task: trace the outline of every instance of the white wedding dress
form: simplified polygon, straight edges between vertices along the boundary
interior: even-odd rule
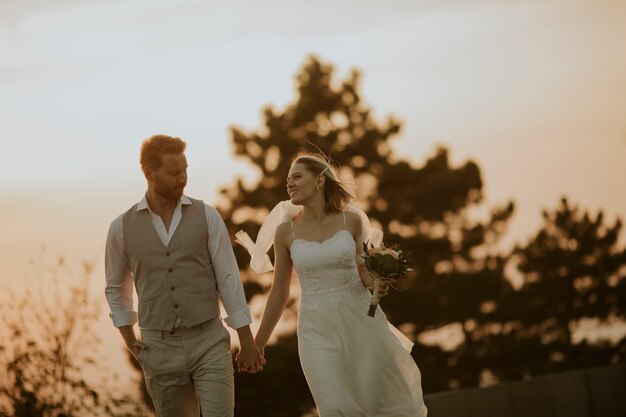
[[[409,353],[412,343],[396,329],[388,323],[383,312],[378,308],[375,318],[368,317],[367,313],[371,296],[360,280],[355,259],[356,243],[348,230],[341,230],[332,237],[321,243],[294,238],[291,248],[291,255],[302,290],[302,294],[297,328],[299,355],[304,373],[321,417],[423,417],[428,414],[423,401],[420,371]]]

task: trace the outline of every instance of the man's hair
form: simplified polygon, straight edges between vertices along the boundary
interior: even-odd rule
[[[143,170],[144,169],[158,170],[162,163],[162,155],[171,154],[180,154],[184,152],[186,148],[186,143],[178,137],[173,137],[160,134],[158,135],[154,135],[143,141],[140,153],[140,164]]]
[[[315,175],[321,175],[325,176],[324,198],[325,202],[325,213],[339,213],[347,208],[347,206],[355,197],[354,193],[339,178],[336,171],[331,162],[325,155],[302,151],[293,157],[292,165],[296,163],[300,163],[304,165],[308,171]]]

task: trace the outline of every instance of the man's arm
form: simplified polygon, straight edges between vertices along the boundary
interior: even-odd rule
[[[211,207],[205,204],[205,211],[207,216],[208,232],[208,246],[215,274],[219,294],[227,314],[225,321],[228,326],[237,330],[241,349],[238,355],[239,370],[255,372],[261,369],[265,361],[254,341],[250,328],[251,318],[240,276],[239,270],[225,224],[217,211]]]
[[[105,252],[105,278],[106,282],[105,295],[111,311],[110,316],[114,324],[119,330],[129,350],[136,356],[143,345],[135,337],[133,326],[137,321],[137,314],[133,309],[133,281],[129,266],[127,257],[124,251],[123,240],[123,229],[121,216],[111,223],[108,233]]]

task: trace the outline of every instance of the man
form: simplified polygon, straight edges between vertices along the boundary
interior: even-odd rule
[[[224,223],[216,210],[200,201],[182,195],[187,179],[186,144],[181,139],[163,135],[155,135],[144,141],[141,148],[140,164],[147,181],[147,190],[144,198],[112,222],[108,233],[105,258],[106,296],[114,325],[119,329],[128,348],[142,366],[148,390],[159,417],[199,416],[201,408],[203,417],[234,416],[234,381],[229,334],[221,322],[218,301],[220,297],[227,314],[226,323],[237,331],[241,347],[238,357],[238,369],[254,373],[260,370],[265,361],[254,341],[249,325],[251,320],[231,243]],[[138,295],[138,313],[133,310],[133,284]],[[136,337],[133,325],[138,321],[142,339]]]

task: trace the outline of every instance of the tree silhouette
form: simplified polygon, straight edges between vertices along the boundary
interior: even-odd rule
[[[59,258],[57,263],[51,269],[42,264],[38,265],[40,275],[37,284],[20,295],[6,293],[0,305],[0,315],[4,325],[0,332],[0,367],[2,374],[0,381],[0,417],[69,417],[85,415],[98,416],[144,416],[141,405],[129,396],[113,394],[105,380],[94,382],[88,376],[99,370],[94,351],[100,342],[92,327],[99,315],[99,304],[88,295],[92,267],[85,262],[80,278],[73,277],[63,258]]]
[[[333,67],[311,55],[297,75],[297,98],[281,111],[268,107],[264,109],[263,127],[251,133],[234,126],[231,131],[235,155],[249,162],[259,173],[258,183],[247,187],[240,178],[233,186],[223,188],[218,206],[232,235],[241,228],[255,237],[264,217],[275,204],[286,198],[285,181],[292,157],[302,148],[321,149],[341,165],[341,174],[353,178],[358,189],[356,202],[385,233],[385,242],[390,245],[399,244],[406,250],[411,250],[417,273],[412,276],[405,291],[397,292],[385,298],[382,303],[391,321],[416,336],[423,331],[470,317],[482,319],[489,315],[484,306],[512,288],[502,273],[506,259],[493,249],[514,210],[513,202],[494,209],[488,219],[481,223],[471,218],[468,209],[481,203],[483,183],[478,165],[470,160],[457,168],[450,164],[447,150],[441,147],[419,167],[393,153],[390,142],[401,130],[401,123],[391,116],[381,123],[375,119],[372,110],[360,97],[360,72],[354,71],[340,84],[333,79]],[[450,355],[437,348],[428,348],[418,344],[414,352],[423,373],[426,391],[449,389],[452,376],[438,377]],[[250,298],[268,291],[268,283],[247,269],[249,257],[241,247],[235,247],[236,255],[246,278],[246,292]],[[255,391],[241,385],[251,384],[260,389],[260,378],[238,378],[237,390]],[[283,401],[305,403],[311,402],[308,390],[304,390]],[[286,357],[271,357],[268,350],[269,364],[293,360]]]
[[[577,207],[572,207],[564,197],[559,207],[543,212],[543,225],[527,242],[514,248],[508,262],[523,280],[520,288],[501,291],[494,301],[483,305],[484,314],[457,318],[463,324],[464,342],[448,356],[444,379],[452,377],[458,386],[472,386],[492,382],[523,379],[531,376],[577,368],[623,362],[626,357],[626,337],[616,343],[609,341],[592,342],[586,339],[576,340],[572,333],[583,319],[595,320],[597,325],[624,322],[626,307],[626,249],[618,247],[621,223],[618,219],[613,225],[606,225],[601,211],[595,217]],[[481,291],[482,289],[468,286],[465,291]],[[503,266],[498,262],[500,273]]]
[[[543,227],[525,244],[515,248],[513,261],[525,278],[520,290],[506,300],[506,308],[501,311],[501,320],[509,324],[519,345],[533,346],[533,359],[519,368],[505,370],[506,378],[563,370],[583,366],[590,366],[621,362],[626,358],[626,339],[614,346],[609,343],[593,344],[586,341],[578,342],[574,339],[572,331],[581,319],[594,319],[601,323],[624,321],[626,312],[626,248],[618,248],[621,221],[617,219],[613,225],[606,225],[602,210],[594,217],[590,213],[570,204],[564,197],[556,209],[543,212]]]

